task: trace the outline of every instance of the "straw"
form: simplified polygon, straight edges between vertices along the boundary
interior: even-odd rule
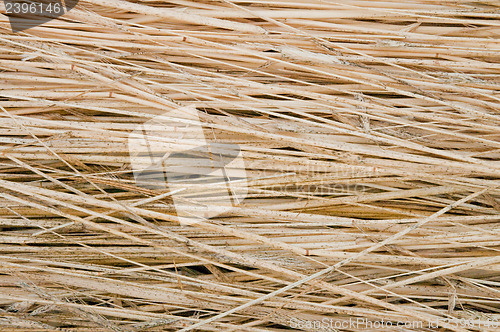
[[[497,331],[500,324],[500,226],[500,61],[500,5],[493,0],[474,3],[418,0],[409,2],[383,1],[171,1],[83,0],[61,17],[13,34],[8,17],[0,14],[0,329],[8,331],[361,331]],[[218,153],[220,160],[236,159],[210,182],[215,143],[228,144],[242,154]],[[155,157],[170,165],[174,173],[145,171]],[[195,170],[204,175],[175,183],[172,179]],[[194,127],[201,125],[207,146],[201,149]],[[130,148],[135,139],[144,150]],[[141,140],[147,131],[147,145]]]

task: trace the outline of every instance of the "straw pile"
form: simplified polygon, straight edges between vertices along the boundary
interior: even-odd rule
[[[316,331],[498,331],[500,320],[500,108],[500,5],[498,1],[295,1],[157,1],[83,0],[65,16],[28,30],[12,34],[7,16],[0,14],[0,285],[0,329],[7,331],[276,331],[295,330]],[[128,136],[140,123],[181,106],[195,106],[203,115],[206,130],[218,139],[241,146],[248,178],[248,193],[240,205],[215,217],[180,224],[168,190],[146,188],[136,183],[129,160]],[[366,325],[341,325],[350,319]],[[221,206],[209,205],[208,210],[218,212]]]

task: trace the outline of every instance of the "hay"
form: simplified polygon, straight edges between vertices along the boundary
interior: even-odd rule
[[[498,2],[424,1],[213,1],[127,2],[119,0],[84,0],[59,19],[13,34],[7,16],[0,14],[0,287],[0,325],[2,330],[127,331],[316,331],[401,331],[396,322],[407,323],[404,331],[497,331],[500,324],[500,226],[500,108],[500,18]],[[248,182],[233,182],[241,202],[229,210],[209,200],[227,190],[220,184],[161,189],[139,185],[132,171],[128,140],[136,127],[184,105],[197,108],[210,139],[238,145],[242,149]],[[210,213],[210,218],[180,216],[173,195],[186,203],[186,213]],[[352,320],[359,325],[341,325]]]

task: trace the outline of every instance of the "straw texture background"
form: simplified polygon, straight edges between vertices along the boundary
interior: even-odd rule
[[[228,1],[155,1],[81,0],[77,6],[60,18],[23,32],[11,33],[7,16],[0,14],[0,329],[7,331],[320,331],[498,331],[500,316],[500,39],[500,3],[496,1],[332,1],[328,0]],[[137,185],[132,174],[127,144],[128,135],[139,124],[174,108],[193,105],[202,113],[207,131],[215,138],[241,145],[248,177],[248,195],[239,206],[219,216],[194,223],[178,223],[168,190],[152,190]],[[369,321],[422,322],[409,327],[333,327],[348,319]],[[331,322],[329,327],[311,325],[323,318]],[[211,204],[208,209],[217,212],[221,207]]]

